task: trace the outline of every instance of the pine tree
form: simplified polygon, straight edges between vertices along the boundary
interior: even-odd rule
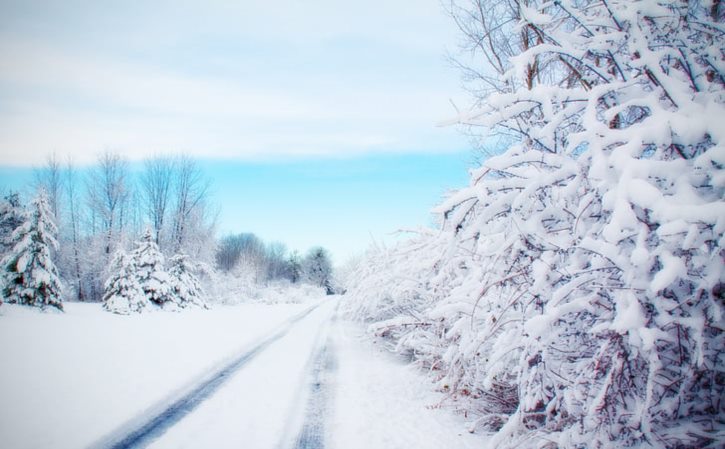
[[[169,275],[171,282],[171,293],[175,302],[180,308],[193,307],[197,307],[208,308],[205,294],[197,278],[193,273],[194,268],[189,260],[188,256],[179,254],[171,258],[170,262]]]
[[[164,257],[153,239],[151,230],[147,229],[140,241],[136,243],[136,248],[129,254],[120,252],[115,259],[113,273],[106,283],[104,298],[105,308],[113,313],[126,314],[144,311],[152,305],[167,308],[172,308],[176,307],[177,302],[172,289],[171,279],[164,267]]]
[[[23,223],[25,213],[17,192],[14,192],[7,195],[0,203],[0,255],[4,255],[7,251],[12,248],[10,241],[13,231]]]
[[[145,310],[150,306],[150,302],[144,293],[137,279],[137,271],[136,260],[130,255],[120,250],[114,258],[112,265],[113,269],[113,275],[105,282],[105,292],[103,298],[105,309],[113,313],[122,314],[139,313]]]
[[[3,282],[2,296],[10,303],[15,303],[43,307],[52,306],[62,310],[62,284],[50,254],[51,248],[57,248],[57,242],[54,236],[57,231],[50,212],[45,192],[41,190],[31,204],[30,211],[22,223],[13,232],[8,242],[11,248],[2,261],[4,269],[2,274]]]
[[[162,306],[174,303],[170,283],[170,278],[164,266],[165,259],[158,246],[154,241],[152,230],[147,229],[131,256],[134,261],[136,272],[136,278],[141,288],[148,300],[157,305]]]

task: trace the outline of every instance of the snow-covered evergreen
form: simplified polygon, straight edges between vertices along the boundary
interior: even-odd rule
[[[153,234],[150,229],[147,229],[131,255],[131,257],[134,261],[136,278],[142,290],[149,301],[159,306],[169,305],[175,303],[172,293],[171,280],[165,268],[165,259],[158,246],[154,241]]]
[[[194,268],[188,256],[184,255],[176,255],[169,260],[169,276],[171,283],[171,294],[175,302],[180,308],[195,307],[208,308],[206,295],[198,279],[194,274]]]
[[[725,147],[723,69],[725,62],[721,7],[711,2],[566,1],[472,2],[476,7],[457,12],[469,37],[481,35],[486,48],[504,49],[488,56],[501,74],[473,113],[463,115],[459,121],[506,135],[512,145],[471,173],[471,182],[438,208],[443,228],[389,250],[371,252],[350,289],[350,311],[371,322],[378,334],[393,337],[398,350],[410,351],[435,374],[440,388],[459,400],[469,416],[477,417],[472,428],[497,431],[490,447],[540,448],[545,447],[718,447],[725,435],[723,305],[723,232],[725,228]]]
[[[43,307],[52,306],[62,310],[62,284],[56,267],[51,258],[51,249],[57,248],[57,242],[55,238],[57,231],[50,212],[45,192],[41,190],[32,202],[29,211],[23,218],[23,222],[15,228],[7,242],[9,249],[2,261],[2,297],[9,303],[15,303]]]
[[[138,313],[142,312],[150,307],[150,303],[139,283],[137,275],[138,270],[136,259],[132,256],[123,251],[118,251],[112,263],[112,273],[105,284],[105,292],[103,298],[105,309],[111,312],[124,315],[132,313]]]
[[[127,314],[149,310],[153,308],[160,308],[173,311],[189,307],[197,307],[208,308],[206,298],[200,283],[193,273],[194,267],[186,255],[178,255],[170,259],[168,271],[165,265],[165,258],[154,241],[151,230],[147,230],[140,241],[136,242],[136,247],[131,253],[119,252],[114,261],[111,275],[106,282],[104,298],[104,307],[109,311],[120,314]]]
[[[13,231],[17,228],[24,222],[25,212],[19,198],[19,194],[15,192],[7,195],[0,202],[0,256],[4,256],[5,252],[12,248],[12,244],[11,239]]]

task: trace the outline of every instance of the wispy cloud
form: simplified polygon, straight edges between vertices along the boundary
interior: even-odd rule
[[[150,2],[143,11],[117,6],[109,11],[96,5],[60,7],[52,2],[34,13],[21,4],[5,7],[5,17],[0,24],[0,164],[24,164],[40,162],[50,150],[71,155],[80,162],[91,160],[96,152],[110,147],[138,159],[153,151],[183,151],[204,156],[230,158],[271,158],[288,156],[358,154],[368,152],[449,151],[461,147],[461,139],[453,129],[437,129],[434,124],[451,112],[448,99],[456,94],[456,74],[444,67],[442,53],[449,32],[436,0],[396,2],[395,7],[381,1],[342,6],[337,1],[300,2],[286,1],[241,4],[177,2]]]

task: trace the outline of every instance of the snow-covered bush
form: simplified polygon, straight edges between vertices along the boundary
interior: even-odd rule
[[[478,416],[474,427],[497,431],[491,447],[650,447],[693,448],[718,447],[725,434],[725,364],[723,358],[723,231],[725,227],[725,147],[723,69],[725,62],[720,2],[651,1],[471,1],[472,6],[453,9],[460,25],[500,74],[479,78],[488,85],[475,111],[460,118],[462,123],[483,127],[512,141],[507,150],[471,173],[471,185],[455,193],[437,209],[443,223],[441,232],[368,257],[369,267],[351,289],[350,309],[377,324],[372,328],[395,339],[438,375],[439,387],[460,400],[469,415]]]
[[[57,230],[48,207],[47,197],[42,189],[31,203],[29,212],[24,216],[20,215],[23,219],[22,223],[15,227],[7,242],[9,249],[2,261],[2,296],[9,303],[15,303],[43,307],[52,306],[62,310],[62,285],[56,267],[51,258],[51,249],[57,248],[57,243],[55,237]],[[11,214],[17,216],[17,211]]]

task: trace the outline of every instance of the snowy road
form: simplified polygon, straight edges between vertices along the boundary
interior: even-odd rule
[[[183,314],[155,314],[128,318],[113,316],[92,305],[69,305],[66,315],[38,315],[19,308],[6,308],[0,338],[7,342],[31,335],[22,351],[0,340],[0,354],[14,369],[0,372],[0,394],[15,406],[0,408],[0,447],[12,449],[39,448],[183,448],[324,449],[484,448],[485,438],[465,432],[465,423],[448,410],[432,407],[442,400],[415,368],[399,360],[365,338],[361,326],[338,317],[337,306],[344,298],[334,297],[296,305],[247,305]],[[52,385],[42,376],[27,374],[56,372]]]
[[[135,447],[147,447],[153,440],[157,439],[195,409],[212,395],[237,372],[276,341],[285,336],[295,324],[312,313],[319,306],[314,306],[291,318],[270,335],[264,338],[223,367],[184,392],[172,401],[164,401],[115,432],[103,441],[96,445],[99,448],[121,449]]]
[[[225,448],[289,448],[287,438],[297,433],[297,422],[305,417],[298,415],[299,404],[306,400],[307,394],[305,386],[310,372],[311,361],[318,349],[328,328],[336,306],[336,301],[329,301],[316,308],[306,316],[292,325],[281,338],[269,345],[228,379],[215,393],[199,404],[193,412],[185,416],[176,424],[149,444],[149,448],[200,448],[204,447]],[[144,444],[133,447],[148,447]]]

